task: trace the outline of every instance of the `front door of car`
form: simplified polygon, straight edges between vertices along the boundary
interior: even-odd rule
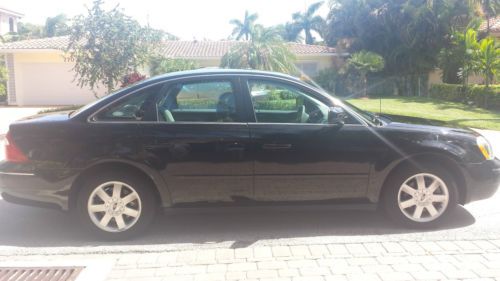
[[[156,101],[155,109],[158,122],[145,124],[143,128],[143,138],[148,145],[147,150],[155,161],[154,165],[160,170],[170,191],[173,204],[200,202],[232,202],[239,198],[250,198],[253,193],[253,164],[250,160],[247,151],[250,139],[248,126],[246,122],[241,122],[244,118],[241,109],[241,92],[237,78],[213,77],[207,78],[191,78],[168,83]]]
[[[358,124],[347,124],[340,126],[328,123],[328,113],[330,105],[305,89],[285,82],[250,78],[244,84],[248,85],[247,93],[251,98],[255,114],[255,122],[249,124],[252,141],[251,152],[255,162],[254,166],[255,174],[254,185],[255,199],[263,201],[289,201],[322,200],[345,198],[360,198],[366,196],[366,191],[371,159],[374,154],[369,152],[371,135],[365,126]]]

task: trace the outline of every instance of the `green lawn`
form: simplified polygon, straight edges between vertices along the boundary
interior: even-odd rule
[[[419,97],[397,97],[392,98],[382,98],[382,114],[398,115],[428,119],[447,122],[452,124],[469,127],[496,130],[500,130],[500,112],[493,111],[458,103]],[[347,101],[362,109],[376,113],[379,113],[379,99],[352,99]]]

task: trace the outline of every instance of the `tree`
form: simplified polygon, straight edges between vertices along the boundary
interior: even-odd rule
[[[385,67],[381,74],[387,78],[394,78],[399,95],[412,95],[420,89],[421,82],[438,64],[439,51],[449,42],[453,27],[463,23],[464,17],[468,17],[470,12],[466,1],[458,0],[425,1],[405,0],[334,0],[328,18],[328,26],[325,38],[329,46],[334,46],[339,42],[344,41],[348,42],[347,47],[350,52],[365,50],[379,54],[385,59]]]
[[[294,63],[295,57],[289,50],[275,29],[267,28],[257,25],[254,29],[249,42],[243,42],[235,46],[227,53],[223,57],[221,61],[221,67],[241,69],[255,69],[282,72],[291,74],[296,73],[296,67]]]
[[[58,36],[69,35],[70,29],[67,23],[67,18],[64,14],[60,14],[53,17],[48,17],[45,24],[44,31],[46,37],[51,37]]]
[[[181,59],[167,58],[159,56],[155,56],[150,59],[150,74],[153,76],[171,72],[172,72],[197,69],[201,67],[199,65],[195,60]]]
[[[348,67],[353,69],[359,76],[363,86],[363,96],[367,96],[367,77],[368,73],[373,73],[381,71],[384,67],[384,59],[379,55],[375,53],[366,51],[362,51],[355,53],[348,59],[347,64],[348,62]]]
[[[244,35],[245,40],[249,41],[249,38],[253,32],[254,26],[255,26],[255,22],[258,18],[258,14],[254,13],[255,14],[249,14],[249,12],[245,10],[245,15],[243,21],[241,21],[237,19],[232,19],[229,23],[235,25],[235,26],[232,32],[232,36],[236,38],[236,40],[240,40]]]
[[[305,35],[305,44],[313,44],[315,40],[312,34],[312,31],[315,31],[321,35],[323,34],[325,23],[324,19],[321,16],[315,15],[317,11],[324,2],[320,1],[309,6],[304,13],[299,12],[292,14],[293,22],[293,27],[299,32],[304,31]]]
[[[2,102],[6,101],[7,95],[7,79],[8,79],[7,75],[7,71],[5,63],[5,59],[3,55],[0,55],[0,102]]]
[[[493,37],[486,37],[480,41],[478,51],[477,49],[475,64],[475,71],[483,76],[485,80],[485,86],[488,88],[498,74],[500,70],[500,48],[498,48]]]
[[[499,14],[498,13],[500,9],[500,0],[468,0],[469,4],[472,8],[476,8],[485,19],[486,21],[486,34],[489,35],[490,33],[490,18],[494,17]]]
[[[108,11],[102,9],[103,0],[95,0],[92,7],[87,9],[87,16],[80,15],[74,18],[71,30],[70,42],[67,50],[74,61],[75,79],[80,87],[88,86],[93,90],[104,84],[108,93],[112,92],[123,76],[131,72],[136,72],[138,67],[148,62],[149,58],[158,48],[164,33],[141,26],[134,20],[124,14],[116,7]]]
[[[300,34],[300,30],[293,24],[288,22],[285,24],[280,24],[273,27],[283,40],[289,42],[302,42],[303,38]]]

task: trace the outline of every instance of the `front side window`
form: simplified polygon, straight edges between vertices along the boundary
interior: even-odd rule
[[[193,82],[179,83],[171,86],[168,90],[164,98],[159,101],[157,106],[160,120],[166,122],[233,122],[237,121],[236,112],[236,105],[234,87],[230,81],[202,81],[198,82]]]
[[[329,107],[320,101],[310,96],[296,87],[280,83],[254,80],[250,80],[248,84],[255,113],[256,121],[260,123],[309,123],[324,124],[328,123],[328,115]]]
[[[155,100],[162,88],[161,84],[153,86],[138,91],[118,101],[101,111],[94,118],[94,120],[101,121],[157,121],[157,114],[155,106]]]

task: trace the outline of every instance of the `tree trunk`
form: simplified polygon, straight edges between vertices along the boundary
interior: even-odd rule
[[[312,33],[311,35],[311,30],[309,29],[305,29],[306,40],[306,44],[311,44],[315,43],[313,41]]]

